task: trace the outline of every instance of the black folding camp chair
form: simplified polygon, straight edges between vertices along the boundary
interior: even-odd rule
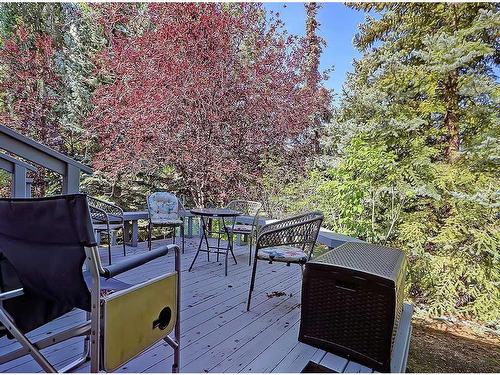
[[[81,358],[58,371],[63,372],[71,370],[90,359],[91,372],[115,370],[160,340],[165,340],[174,350],[173,372],[178,372],[180,355],[180,261],[179,246],[167,245],[146,253],[106,267],[101,266],[86,195],[76,194],[39,199],[0,199],[0,334],[16,339],[22,347],[0,356],[1,364],[28,354],[47,372],[57,371],[39,350],[78,336],[84,336],[84,352]],[[164,255],[170,251],[175,251],[175,271],[136,285],[129,285],[118,280],[114,277]],[[86,310],[88,320],[33,343],[26,337],[27,333],[65,314],[75,308]],[[175,331],[175,339],[167,335]]]

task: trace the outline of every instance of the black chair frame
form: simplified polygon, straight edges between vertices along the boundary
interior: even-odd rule
[[[259,250],[270,247],[285,246],[289,245],[294,247],[301,248],[303,252],[307,254],[307,261],[311,259],[321,225],[324,217],[321,212],[316,211],[298,215],[264,225],[260,230],[257,238],[253,265],[247,304],[247,312],[250,308],[251,299],[255,284],[255,280],[257,268],[257,263],[259,260]],[[302,269],[305,262],[298,262],[266,259],[269,263],[280,262],[289,264],[294,263],[300,264]]]
[[[107,266],[102,266],[94,234],[86,196],[82,194],[36,199],[0,199],[0,214],[9,219],[0,223],[0,334],[6,334],[20,343],[22,347],[0,356],[0,365],[29,354],[47,372],[67,372],[90,360],[90,371],[94,373],[103,370],[103,351],[101,311],[102,291],[108,281],[112,282],[114,277],[166,255],[173,250],[175,256],[175,270],[177,274],[176,315],[176,323],[173,329],[174,338],[170,338],[167,331],[162,339],[174,349],[173,372],[178,372],[180,367],[180,273],[181,269],[180,248],[176,245],[165,245],[152,251],[131,257],[118,263]],[[78,336],[84,336],[84,349],[81,357],[62,368],[56,369],[40,351],[43,349]],[[80,308],[86,311],[87,320],[56,333],[33,342],[28,339],[26,335],[30,331],[47,323],[69,311],[74,308]],[[44,240],[44,232],[51,231],[51,217],[61,218],[60,213],[52,215],[43,207],[35,212],[46,218],[37,219],[32,210],[23,210],[26,215],[22,215],[23,205],[35,207],[39,202],[43,203],[57,201],[75,215],[69,215],[63,223],[56,224],[57,228]],[[62,251],[68,253],[67,258],[59,256],[55,257],[58,266],[68,264],[66,271],[54,276],[53,271],[29,262],[29,255],[34,259],[41,256],[47,258],[47,254],[54,256]],[[60,274],[68,274],[71,282],[75,282],[76,288],[70,289],[63,283],[52,282],[48,287],[38,280],[45,281],[60,277]],[[33,238],[29,238],[29,233],[37,221],[45,220],[44,227]],[[84,263],[91,278],[90,286],[85,285],[83,267]],[[46,298],[48,288],[52,288],[56,295]],[[62,239],[56,238],[64,224],[68,230],[61,233]],[[29,272],[29,267],[40,270],[37,273]],[[33,311],[26,311],[25,306],[33,307]],[[24,259],[19,258],[19,249],[23,253]],[[128,286],[131,290],[137,286]],[[36,316],[42,310],[42,316]],[[78,222],[71,221],[77,217]],[[74,238],[80,239],[76,243]]]
[[[256,201],[240,200],[231,200],[226,207],[226,208],[241,212],[245,215],[253,216],[252,224],[248,225],[252,228],[249,230],[242,230],[238,229],[239,221],[242,219],[236,218],[234,227],[232,226],[226,226],[226,230],[230,236],[235,234],[248,236],[249,248],[249,260],[248,264],[251,265],[252,257],[252,247],[255,236],[256,239],[259,228],[259,224],[258,220],[262,204]]]
[[[185,224],[183,215],[181,214],[186,211],[180,199],[176,197],[178,202],[178,219],[180,222],[179,224],[159,223],[154,223],[151,218],[151,210],[149,202],[149,196],[147,199],[147,206],[149,215],[148,222],[148,247],[150,251],[152,248],[152,231],[154,227],[173,228],[173,242],[175,245],[176,239],[176,228],[179,227],[180,235],[182,243],[181,250],[184,254],[185,244],[185,239],[184,228]]]
[[[112,255],[111,251],[112,241],[112,237],[111,233],[113,229],[118,228],[122,230],[123,240],[123,255],[126,256],[125,232],[124,223],[124,216],[123,211],[120,207],[109,202],[104,201],[94,197],[88,196],[88,202],[90,211],[94,226],[94,230],[100,234],[104,231],[108,238],[108,258],[109,264],[112,264]],[[101,228],[98,226],[104,226]]]

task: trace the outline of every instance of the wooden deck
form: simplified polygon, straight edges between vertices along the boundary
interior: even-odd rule
[[[299,265],[259,263],[251,311],[246,312],[246,301],[250,278],[251,268],[248,264],[248,248],[236,246],[235,251],[238,264],[230,260],[228,277],[224,277],[224,262],[216,262],[213,254],[209,263],[205,254],[200,255],[191,273],[187,272],[199,239],[186,239],[186,251],[182,258],[182,276],[181,331],[181,372],[299,372],[312,359],[329,363],[337,372],[372,372],[369,368],[297,342],[300,313],[300,298],[301,274]],[[118,372],[170,372],[173,352],[165,343],[159,343],[122,367]],[[129,272],[118,278],[126,282],[140,282],[173,269],[173,253]],[[83,347],[82,338],[75,338],[43,350],[49,360],[59,368],[77,358]],[[76,310],[30,333],[30,338],[39,338],[84,320],[84,312]],[[40,372],[40,368],[28,355],[0,366],[1,372]],[[0,341],[0,352],[4,353],[18,346],[14,341],[3,337]],[[121,245],[113,248],[113,262],[118,262],[123,257]],[[137,248],[127,247],[129,254],[145,251],[145,244],[141,242]],[[89,372],[88,363],[75,372]],[[103,248],[102,257],[106,263],[106,252]],[[273,292],[279,292],[285,295],[273,296]]]

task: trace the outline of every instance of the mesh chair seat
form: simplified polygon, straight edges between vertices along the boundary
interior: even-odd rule
[[[241,233],[248,234],[252,232],[254,228],[254,226],[253,225],[239,224],[235,224],[233,228],[229,226],[226,226],[226,230],[230,232],[237,233]]]
[[[265,260],[283,262],[306,263],[308,257],[306,253],[300,248],[293,247],[289,246],[278,246],[276,247],[271,247],[260,249],[257,255],[258,259]]]
[[[151,219],[151,223],[154,225],[174,226],[179,226],[183,224],[183,222],[182,220],[170,219],[171,220],[163,219]]]
[[[100,231],[108,229],[108,225],[104,224],[93,224],[94,231],[95,230]],[[109,224],[109,229],[111,230],[117,230],[122,228],[122,224]]]

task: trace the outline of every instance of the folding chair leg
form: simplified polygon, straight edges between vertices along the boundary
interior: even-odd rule
[[[249,237],[249,266],[251,266],[252,252],[252,248],[253,234],[250,234]]]
[[[122,228],[123,242],[123,253],[124,257],[126,256],[126,252],[125,235],[125,229],[124,224],[122,224]]]
[[[152,242],[152,226],[150,221],[148,224],[148,247],[150,251],[152,246],[151,240]]]
[[[66,373],[78,367],[89,360],[90,351],[89,342],[89,338],[87,335],[84,340],[84,351],[81,357],[78,359],[72,362],[61,369],[58,371],[61,373]]]
[[[49,372],[56,373],[57,371],[47,360],[40,352],[37,347],[32,344],[22,332],[18,330],[13,321],[4,309],[0,308],[0,321],[6,328],[17,340],[21,345],[29,350],[31,355],[34,359],[42,368],[45,372]]]
[[[172,373],[179,373],[180,371],[180,347],[176,347],[178,348],[174,349],[174,361],[172,365]]]
[[[91,356],[90,355],[90,335],[88,335],[84,337],[84,345],[83,352],[82,356],[78,359],[59,370],[60,373],[65,373],[69,372],[78,367],[82,364],[90,360]],[[88,312],[86,312],[86,317],[87,321],[91,321],[91,314]]]
[[[250,285],[248,298],[247,305],[247,311],[251,310],[250,309],[251,298],[254,287],[255,282],[256,270],[257,262],[257,258],[255,258],[254,261],[252,272],[251,281]]]
[[[180,236],[181,234],[182,245],[182,249],[181,247],[182,254],[184,254],[185,244],[185,240],[184,225],[182,225],[180,231],[181,231]]]
[[[181,303],[181,296],[180,292],[181,288],[181,279],[178,273],[177,284],[177,311],[176,322],[174,331],[175,337],[175,341],[173,340],[167,335],[164,339],[174,350],[174,355],[172,367],[172,372],[177,374],[180,370],[180,364],[181,328],[181,313],[180,309]],[[181,261],[180,256],[178,248],[175,253],[175,270],[179,273],[181,268]],[[202,242],[200,240],[200,247]]]

